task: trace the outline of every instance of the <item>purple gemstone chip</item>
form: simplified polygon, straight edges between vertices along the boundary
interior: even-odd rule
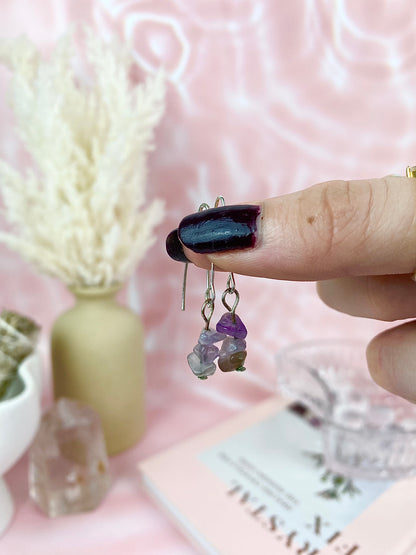
[[[234,322],[233,320],[233,316],[231,312],[226,312],[220,319],[216,326],[216,331],[225,334],[229,336],[244,339],[247,335],[247,330],[245,326],[242,321],[236,313],[234,316]]]
[[[224,334],[220,333],[217,331],[210,329],[207,330],[203,329],[198,340],[198,344],[199,343],[202,345],[211,345],[217,342],[224,340],[226,336]]]
[[[214,345],[204,345],[197,343],[194,348],[193,351],[198,357],[202,363],[211,363],[218,357],[219,353],[219,348]]]

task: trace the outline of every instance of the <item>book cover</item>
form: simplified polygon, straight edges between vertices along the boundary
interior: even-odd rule
[[[320,424],[299,404],[289,404],[281,398],[273,397],[215,427],[140,463],[139,467],[143,482],[148,491],[171,516],[184,533],[204,552],[209,554],[240,555],[267,554],[298,555],[416,555],[416,478],[397,481],[352,480],[327,471],[323,465]]]

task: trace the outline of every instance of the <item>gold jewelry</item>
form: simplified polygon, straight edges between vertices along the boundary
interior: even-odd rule
[[[406,177],[411,178],[416,178],[416,166],[407,166],[406,169]],[[411,278],[413,281],[416,281],[416,270],[415,270],[412,275]]]

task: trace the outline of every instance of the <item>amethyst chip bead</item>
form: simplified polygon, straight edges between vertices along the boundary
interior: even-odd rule
[[[225,334],[232,337],[238,338],[245,339],[247,335],[247,329],[238,315],[231,312],[226,312],[220,319],[216,326],[216,331]]]
[[[188,363],[194,375],[201,379],[205,379],[215,373],[216,367],[214,361],[219,355],[220,350],[214,343],[224,340],[227,336],[211,329],[203,329],[198,340],[198,342],[191,353],[187,356]]]
[[[245,338],[247,335],[247,330],[240,317],[231,311],[224,314],[218,322],[216,327],[217,331],[226,334],[227,336],[222,345],[219,355],[218,366],[223,372],[238,371],[243,371],[246,369],[243,365],[247,355]]]
[[[203,345],[210,345],[216,343],[225,339],[226,338],[226,334],[218,330],[208,329],[203,329],[200,335],[198,342],[199,343]]]
[[[246,369],[243,365],[247,355],[246,348],[246,343],[244,339],[232,337],[227,337],[223,342],[219,355],[218,365],[221,371],[226,372],[235,371],[243,371]]]

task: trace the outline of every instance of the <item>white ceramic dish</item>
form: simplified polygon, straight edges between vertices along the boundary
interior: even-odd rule
[[[23,383],[22,391],[10,399],[0,402],[0,536],[5,532],[14,514],[14,505],[12,497],[2,476],[9,470],[28,448],[38,428],[41,412],[40,398],[41,394],[41,370],[42,366],[40,353],[35,352],[24,360],[19,369],[19,375]]]

